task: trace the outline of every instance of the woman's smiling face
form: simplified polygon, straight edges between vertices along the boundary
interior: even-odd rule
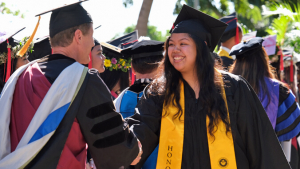
[[[92,67],[98,70],[99,73],[101,73],[105,71],[104,63],[105,57],[102,52],[102,46],[100,45],[96,45],[98,46],[95,46],[91,52],[92,60]]]
[[[195,62],[196,62],[197,50],[196,45],[193,39],[186,33],[173,33],[170,38],[168,46],[168,56],[171,63],[174,67],[177,70],[182,73],[186,73],[194,70]]]

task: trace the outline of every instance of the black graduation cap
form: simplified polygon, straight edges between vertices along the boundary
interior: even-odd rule
[[[293,54],[293,48],[285,48],[282,50],[283,56],[284,67],[286,67],[290,66],[290,61],[292,60]]]
[[[284,57],[292,57],[293,55],[293,53],[294,49],[292,48],[284,48],[282,51]]]
[[[57,8],[41,13],[35,16],[39,16],[47,13],[52,12],[50,20],[50,36],[51,38],[55,36],[58,33],[65,30],[70,28],[76,26],[86,23],[91,23],[93,22],[91,17],[89,13],[81,6],[81,2],[84,2],[88,0],[81,0],[78,2],[74,3]]]
[[[16,29],[16,31],[2,30],[0,30],[0,53],[7,52],[7,40],[9,41],[9,45],[12,47],[14,47],[18,42],[14,39],[12,37],[21,31],[25,29],[25,27],[21,27],[23,28]]]
[[[110,44],[118,47],[122,49],[128,48],[129,47],[133,45],[137,42],[138,42],[138,32],[136,29],[136,31],[129,33],[123,36],[113,40],[107,42]]]
[[[95,38],[94,37],[94,41],[95,45],[94,46],[100,45],[99,41]],[[100,25],[96,27],[93,29],[96,30],[102,26],[103,25]],[[93,49],[93,48],[92,47],[92,49]]]
[[[254,52],[258,50],[256,49],[262,48],[262,44],[264,40],[264,39],[260,37],[256,37],[246,41],[242,42],[232,47],[232,48],[229,54],[230,56],[232,55],[236,55],[237,59],[240,55],[247,53],[249,55]]]
[[[223,42],[225,42],[231,38],[238,35],[238,29],[242,30],[240,25],[239,25],[237,21],[237,17],[236,12],[233,13],[227,16],[222,17],[220,20],[221,21],[227,24],[228,24],[228,26],[225,31],[220,41]]]
[[[94,42],[95,46],[100,45],[99,41],[98,40],[94,38]]]
[[[212,53],[213,49],[214,50],[227,26],[228,25],[204,13],[186,5],[183,5],[183,6],[170,32],[171,33],[188,33],[194,35],[207,42],[207,45]]]
[[[31,61],[42,58],[45,56],[50,55],[52,53],[51,44],[50,46],[49,36],[42,36],[44,37],[36,38],[36,41],[34,43],[33,52],[29,53],[29,55],[28,60]]]
[[[163,49],[164,42],[157,41],[151,40],[143,40],[141,41],[136,43],[132,46],[121,51],[123,52],[121,52],[126,58],[128,57],[132,57],[132,59],[155,56],[163,55],[164,47]]]
[[[132,32],[116,39],[106,42],[108,43],[102,42],[101,41],[101,45],[103,50],[104,55],[108,58],[119,58],[123,57],[123,54],[121,54],[122,49],[127,49],[124,47],[130,47],[136,43],[138,42],[138,36],[137,31],[133,31],[135,32]]]
[[[102,47],[103,53],[107,59],[117,58],[121,58],[122,57],[121,50],[122,52],[121,48],[118,48],[118,47],[105,42],[100,42],[100,43]]]

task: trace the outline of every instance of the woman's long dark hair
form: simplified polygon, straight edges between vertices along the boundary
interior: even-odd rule
[[[220,119],[225,123],[227,132],[230,131],[230,127],[228,114],[225,105],[224,101],[221,94],[221,87],[222,85],[220,76],[216,72],[214,68],[215,61],[211,56],[209,50],[204,41],[192,35],[189,35],[194,41],[197,47],[197,53],[195,65],[197,73],[198,81],[200,85],[200,89],[199,100],[204,106],[204,111],[209,118],[209,132],[211,136],[214,136],[214,133]],[[148,93],[157,93],[164,96],[164,103],[167,105],[172,104],[178,107],[178,111],[173,117],[173,119],[179,118],[183,115],[182,108],[179,102],[180,98],[180,82],[184,80],[180,72],[176,70],[169,60],[168,51],[170,36],[165,43],[165,52],[164,59],[159,67],[160,71],[160,75],[154,80],[149,89],[150,89]],[[164,114],[165,117],[168,114]]]
[[[260,91],[260,88],[262,88],[263,94],[267,96],[269,101],[268,101],[270,104],[270,94],[268,90],[267,85],[264,78],[267,77],[273,79],[275,79],[275,74],[276,74],[275,70],[269,63],[269,58],[266,52],[263,47],[262,47],[253,52],[240,55],[238,57],[230,69],[229,73],[230,72],[237,75],[240,75],[246,79],[252,87],[256,93],[257,95]]]
[[[102,79],[105,83],[109,89],[111,91],[115,86],[118,82],[119,80],[120,82],[120,91],[122,91],[128,87],[129,87],[129,74],[128,72],[124,72],[120,70],[114,70],[112,71],[106,70],[102,73],[100,73],[100,75]]]

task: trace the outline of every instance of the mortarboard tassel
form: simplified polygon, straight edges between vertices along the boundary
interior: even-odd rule
[[[92,67],[92,62],[91,51],[89,55],[90,61],[88,65],[88,68],[91,69]]]
[[[281,49],[277,44],[277,46],[279,50],[277,55],[280,54],[280,71],[283,71],[284,70],[283,61],[283,54]]]
[[[291,60],[290,65],[290,82],[293,82],[294,78],[293,73],[293,60]]]
[[[6,75],[5,81],[6,83],[9,78],[11,74],[11,45],[10,47],[9,42],[7,38],[7,51],[8,49],[7,56],[7,60]]]
[[[280,71],[283,71],[284,70],[283,63],[283,54],[281,54],[280,57]]]
[[[236,34],[235,39],[236,45],[239,44],[239,31],[238,26],[237,24],[236,30]],[[237,23],[237,18],[236,21]]]
[[[26,52],[34,37],[36,32],[39,25],[40,20],[41,16],[40,15],[36,26],[32,34],[28,40],[22,48],[18,51],[17,55],[21,57],[23,57],[23,56]]]
[[[238,24],[238,20],[239,19],[236,18],[232,19],[226,22],[228,24],[231,22],[235,20],[237,24],[236,26],[236,30],[235,43],[236,45],[239,44],[239,33]]]
[[[133,85],[135,81],[135,76],[132,69],[130,70],[131,72],[131,85]]]

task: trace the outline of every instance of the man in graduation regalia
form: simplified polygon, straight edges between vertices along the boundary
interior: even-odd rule
[[[227,16],[221,18],[220,21],[224,22],[224,23],[228,24],[228,26],[224,32],[220,40],[221,44],[218,54],[221,58],[223,63],[223,67],[227,70],[230,65],[232,65],[234,60],[235,60],[235,56],[229,56],[229,53],[232,47],[237,44],[241,42],[243,34],[242,31],[241,27],[238,23],[237,21],[237,17],[236,12],[233,13]]]
[[[138,162],[141,154],[141,146],[135,136],[124,122],[120,114],[115,112],[109,91],[97,73],[88,72],[87,68],[81,64],[89,63],[89,53],[94,45],[92,19],[86,10],[78,2],[73,4],[52,10],[50,22],[50,40],[53,54],[32,62],[18,69],[10,78],[3,89],[0,104],[1,109],[0,118],[0,168],[71,168],[85,169],[87,144],[97,168],[122,168]]]

